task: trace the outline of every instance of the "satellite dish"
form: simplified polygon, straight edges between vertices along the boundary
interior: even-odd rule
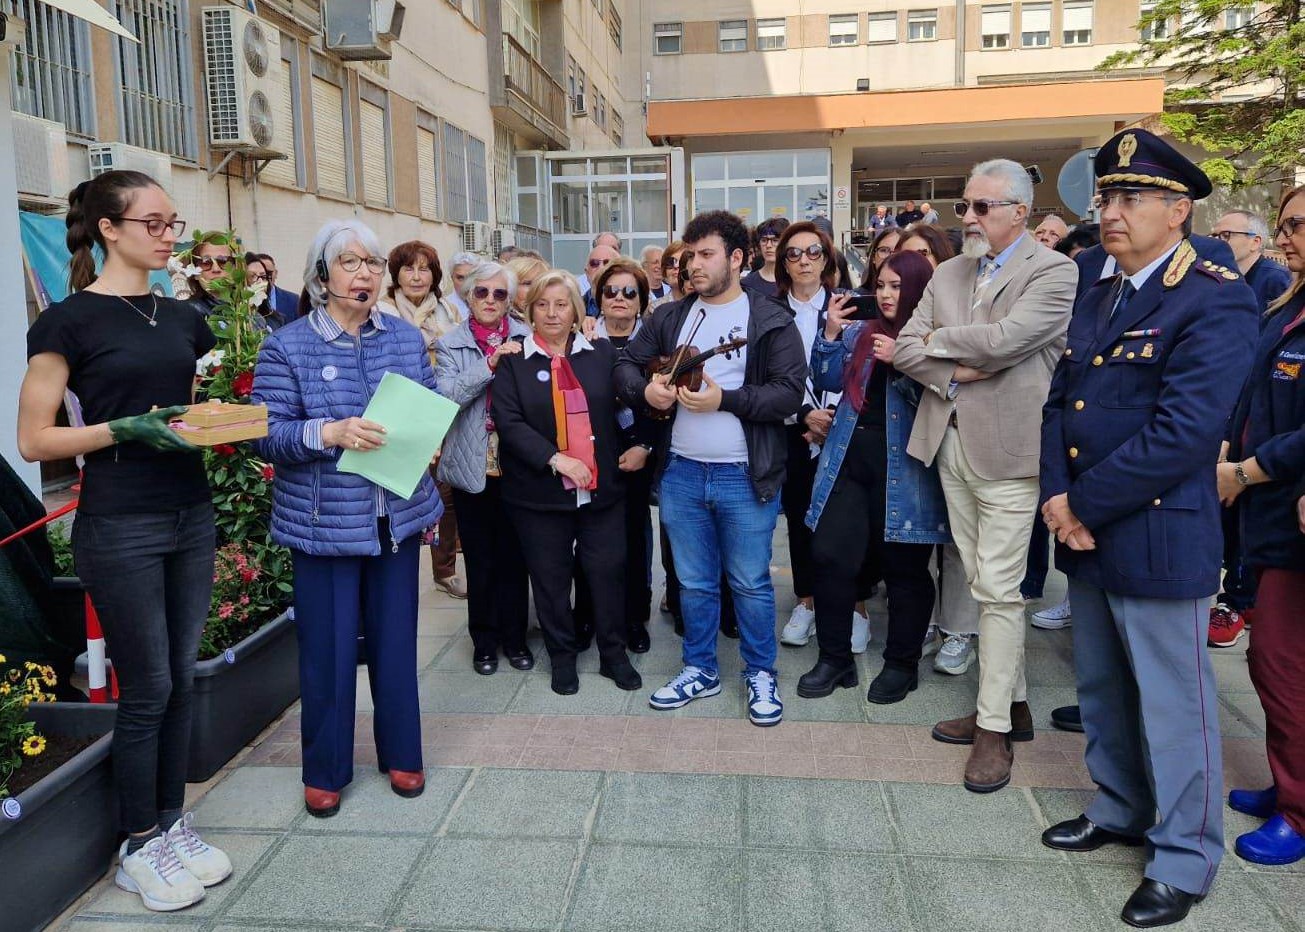
[[[1064,205],[1079,218],[1088,218],[1091,214],[1091,201],[1095,193],[1094,161],[1098,148],[1083,149],[1074,154],[1064,165],[1059,173],[1057,181],[1057,191]]]

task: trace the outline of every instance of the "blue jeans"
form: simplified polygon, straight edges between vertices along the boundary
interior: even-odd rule
[[[767,503],[758,501],[745,463],[716,464],[700,462],[672,454],[660,481],[660,515],[671,540],[680,584],[684,620],[683,663],[715,673],[718,669],[716,645],[720,613],[720,581],[722,566],[732,594],[740,635],[740,650],[747,674],[763,670],[773,673],[777,649],[775,630],[775,596],[769,569],[773,534],[780,509],[778,497]]]

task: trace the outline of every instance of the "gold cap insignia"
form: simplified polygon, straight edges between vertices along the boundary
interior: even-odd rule
[[[1118,166],[1121,168],[1130,168],[1131,159],[1136,152],[1138,147],[1136,136],[1130,133],[1123,136],[1118,145]]]

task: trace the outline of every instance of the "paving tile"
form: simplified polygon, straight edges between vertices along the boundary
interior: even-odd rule
[[[755,848],[811,848],[824,850],[886,853],[898,850],[891,822],[878,783],[752,777],[745,781],[744,845]]]
[[[604,790],[594,831],[595,840],[608,843],[737,846],[741,841],[741,786],[736,776],[706,776],[675,774],[612,773]]]
[[[997,863],[984,860],[907,857],[906,862],[916,922],[926,929],[963,929],[967,932],[1011,932],[1015,930],[1055,929],[1059,932],[1093,932],[1104,927],[1095,903],[1080,894],[1068,865],[1009,861]]]
[[[721,674],[722,691],[718,695],[697,700],[679,709],[667,711],[653,709],[648,704],[649,696],[671,678],[679,672],[678,668],[662,679],[644,674],[644,689],[630,693],[624,712],[628,715],[672,718],[685,717],[701,717],[746,720],[743,682],[738,677]]]
[[[459,768],[439,768],[426,771],[426,787],[421,796],[409,799],[398,796],[391,789],[388,776],[372,771],[355,780],[346,792],[339,812],[335,817],[305,823],[301,828],[324,832],[360,832],[378,834],[404,834],[431,835],[437,829],[466,781],[470,771]]]
[[[1221,734],[1226,737],[1263,737],[1265,729],[1265,718],[1263,708],[1257,695],[1253,693],[1226,693],[1221,695],[1220,722]]]
[[[865,721],[864,698],[866,685],[836,690],[831,696],[815,699],[802,698],[796,694],[796,676],[791,676],[781,685],[787,687],[782,694],[785,705],[785,722],[839,722],[860,723]]]
[[[207,889],[205,899],[185,911],[185,917],[199,918],[213,916],[240,886],[257,863],[280,836],[271,834],[262,835],[209,832],[205,836],[208,842],[226,853],[232,862],[233,874],[223,883]],[[132,917],[137,920],[160,918],[159,914],[145,908],[139,895],[122,890],[110,882],[102,886],[102,891],[88,902],[80,912],[110,918]],[[71,927],[79,932],[85,932],[85,926],[78,924]]]
[[[674,929],[740,930],[739,906],[742,884],[741,851],[726,849],[673,849],[638,846],[593,845],[588,851],[583,862],[573,904],[564,928],[578,932],[663,932]]]
[[[569,881],[579,850],[578,843],[519,839],[507,844],[501,840],[445,837],[438,840],[403,895],[396,918],[401,923],[445,929],[544,930],[554,928],[562,917]]]
[[[231,772],[225,779],[210,790],[195,809],[196,826],[203,829],[220,828],[285,829],[304,811],[302,774],[299,767],[241,767]]]
[[[1026,653],[1026,680],[1031,687],[1053,687],[1076,688],[1076,675],[1071,655],[1052,649],[1028,649]]]
[[[322,836],[290,836],[247,888],[234,899],[225,917],[266,921],[297,920],[317,923],[379,922],[385,915],[423,847],[425,839]]]
[[[866,932],[871,929],[898,932],[915,928],[909,913],[904,882],[895,866],[895,859],[857,855],[808,852],[799,857],[777,858],[774,852],[745,850],[744,928],[751,932]]]
[[[903,701],[889,705],[865,704],[865,720],[871,723],[888,724],[926,725],[930,727],[938,721],[964,716],[974,711],[975,695],[973,690],[951,681],[950,677],[935,676],[930,674],[930,679],[941,680],[935,683],[922,677],[920,686]]]
[[[1075,818],[1082,814],[1094,796],[1094,791],[1067,789],[1035,788],[1031,791],[1041,813],[1041,820],[1048,827],[1064,820]],[[1111,844],[1090,852],[1075,852],[1069,859],[1074,863],[1109,863],[1134,865],[1139,871],[1146,863],[1146,850],[1144,846],[1133,847]]]
[[[893,818],[908,854],[962,855],[1041,860],[1059,860],[1059,854],[1040,845],[1041,821],[1025,791],[1011,788],[988,794],[973,794],[959,786],[926,785],[895,783],[888,786],[888,793],[893,810]]]
[[[419,699],[421,712],[504,713],[525,679],[521,674],[509,668],[491,676],[482,676],[469,670],[465,672],[430,670],[419,677]]]
[[[71,919],[61,927],[61,932],[139,932],[144,925],[139,918],[131,917],[107,918],[83,918],[78,916]],[[203,926],[201,921],[188,921],[174,913],[167,916],[156,928],[170,932],[198,932]]]
[[[1299,875],[1271,873],[1251,873],[1244,881],[1265,898],[1288,920],[1300,928],[1305,928],[1305,897],[1302,893],[1301,879]],[[1303,862],[1297,862],[1298,867]],[[1217,885],[1216,892],[1220,892]]]
[[[543,674],[529,676],[507,709],[512,712],[535,713],[545,715],[615,715],[623,712],[631,694],[618,688],[612,681],[596,673],[581,672],[577,675],[580,682],[579,692],[569,696],[558,695],[551,690],[551,678]]]
[[[1229,693],[1233,692],[1254,693],[1254,687],[1250,679],[1249,670],[1245,651],[1210,650],[1211,660],[1215,672],[1216,682],[1220,693]]]
[[[1201,903],[1194,906],[1187,919],[1170,927],[1177,932],[1227,932],[1231,930],[1254,930],[1262,932],[1290,929],[1263,899],[1262,890],[1240,871],[1227,869],[1230,865],[1225,861],[1207,898]],[[1103,865],[1089,866],[1074,864],[1074,868],[1100,902],[1102,911],[1115,917],[1143,877],[1140,870],[1119,865]],[[1297,899],[1300,895],[1299,877],[1295,877]]]
[[[580,838],[585,834],[585,824],[596,798],[603,775],[592,772],[563,772],[553,773],[537,770],[506,770],[488,769],[477,773],[447,826],[450,835],[489,835],[501,837],[535,837]]]

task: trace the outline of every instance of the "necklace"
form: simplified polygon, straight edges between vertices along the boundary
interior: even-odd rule
[[[151,314],[147,315],[124,297],[116,292],[109,291],[109,293],[120,299],[124,303],[143,318],[144,318],[151,327],[156,327],[157,323],[157,296],[151,291],[150,293],[152,301],[152,310]]]

